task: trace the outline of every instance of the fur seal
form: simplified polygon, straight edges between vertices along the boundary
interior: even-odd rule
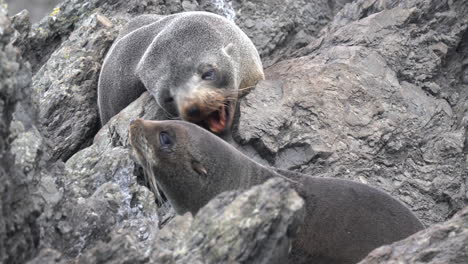
[[[98,106],[102,125],[137,98],[147,89],[165,111],[168,119],[181,118],[187,121],[196,123],[219,135],[229,129],[232,123],[240,91],[244,91],[253,86],[260,80],[264,79],[263,67],[257,50],[252,42],[242,30],[232,22],[221,16],[206,12],[197,11],[174,14],[169,16],[151,15],[143,15],[131,20],[121,32],[107,54],[102,67],[98,84]]]
[[[258,164],[218,137],[195,125],[184,121],[149,121],[138,119],[130,124],[130,143],[137,159],[146,170],[151,170],[159,186],[179,215],[189,211],[194,214],[212,198],[224,191],[247,188],[264,182],[271,177],[280,177],[287,178],[298,193],[305,201],[306,217],[297,237],[293,240],[290,261],[294,263],[356,263],[377,247],[400,240],[422,229],[423,226],[413,213],[401,203],[387,194],[367,185],[343,179],[314,177],[293,172],[285,171],[281,172]]]

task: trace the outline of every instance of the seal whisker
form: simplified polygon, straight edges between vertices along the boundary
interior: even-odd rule
[[[168,111],[164,108],[157,98],[155,98],[155,100],[159,107],[163,110],[166,115],[167,118],[170,119],[174,117],[175,117],[177,116],[173,115]]]
[[[157,206],[159,207],[163,204],[163,200],[162,195],[157,184],[155,175],[154,174],[153,170],[147,168],[151,168],[150,159],[146,158],[143,159],[145,164],[144,168],[146,168],[144,173],[145,177],[145,183],[153,193],[155,197]]]

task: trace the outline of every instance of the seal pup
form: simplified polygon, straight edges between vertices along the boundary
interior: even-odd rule
[[[121,32],[107,54],[102,67],[98,84],[98,106],[102,125],[137,98],[146,90],[151,94],[165,111],[168,119],[182,119],[199,125],[217,134],[221,134],[230,129],[236,109],[239,93],[253,87],[260,80],[264,79],[263,67],[257,50],[252,42],[242,30],[232,22],[221,16],[206,12],[197,11],[174,14],[169,16],[151,15],[143,15],[131,20]]]
[[[264,182],[271,177],[285,177],[305,201],[305,220],[297,237],[292,241],[291,263],[356,263],[377,247],[400,240],[422,229],[423,225],[408,208],[388,194],[367,185],[343,179],[314,177],[294,172],[277,173],[272,169],[257,163],[215,135],[193,124],[182,121],[149,121],[138,119],[130,124],[130,143],[138,161],[155,175],[158,184],[178,214],[189,212],[194,214],[211,199],[224,191],[247,188]]]

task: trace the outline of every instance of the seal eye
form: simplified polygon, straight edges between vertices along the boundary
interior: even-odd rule
[[[170,135],[166,132],[162,131],[159,135],[159,139],[161,148],[165,150],[169,150],[169,149],[173,144],[173,140]]]
[[[164,100],[165,103],[172,103],[174,101],[173,97],[166,97]]]
[[[212,80],[210,81],[216,80],[216,73],[214,69],[211,69],[203,73],[201,78],[204,80]]]

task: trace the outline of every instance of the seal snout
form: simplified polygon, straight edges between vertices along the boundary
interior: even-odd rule
[[[195,94],[190,97],[185,97],[179,103],[180,107],[179,112],[182,118],[183,119],[190,122],[195,123],[217,134],[221,133],[230,128],[233,118],[235,106],[235,101],[237,100],[237,96],[229,96],[226,91],[205,89],[200,89],[195,92]]]
[[[142,128],[143,122],[144,120],[140,118],[136,119],[131,120],[129,130],[129,137],[130,143],[133,147],[137,147],[139,144],[139,143],[141,140],[143,130]]]
[[[155,131],[155,129],[157,129],[159,121],[153,121],[145,120],[141,118],[137,118],[139,119],[135,119],[130,122],[129,133],[130,142],[134,147],[138,146],[141,142],[143,138],[146,138],[148,134],[148,130]]]

